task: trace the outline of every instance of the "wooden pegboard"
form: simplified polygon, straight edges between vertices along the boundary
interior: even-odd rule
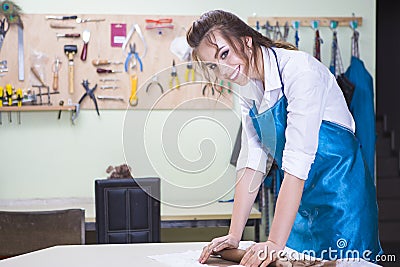
[[[122,96],[125,101],[106,101],[98,100],[99,109],[126,109],[131,92],[130,75],[135,71],[138,76],[138,104],[134,109],[172,109],[177,107],[191,109],[224,109],[233,107],[233,94],[225,94],[222,98],[217,92],[214,96],[210,94],[203,96],[202,91],[204,84],[198,82],[204,79],[200,73],[196,72],[197,83],[185,85],[185,78],[186,62],[183,62],[169,50],[173,38],[184,35],[185,31],[196,17],[190,16],[169,16],[173,21],[174,29],[164,29],[162,34],[158,34],[158,30],[146,30],[145,19],[157,19],[166,17],[147,15],[113,15],[77,14],[78,17],[98,19],[105,19],[105,21],[97,22],[77,23],[73,20],[63,21],[52,21],[44,19],[47,14],[24,14],[22,18],[24,25],[25,81],[18,81],[18,70],[17,27],[12,27],[6,36],[0,55],[0,60],[7,60],[9,71],[6,75],[0,78],[0,83],[3,87],[7,83],[11,83],[15,88],[20,87],[26,90],[39,83],[30,70],[30,66],[36,66],[45,83],[51,86],[53,77],[52,66],[56,56],[60,59],[62,63],[59,75],[60,94],[52,95],[50,100],[55,106],[60,101],[76,103],[85,91],[81,84],[84,79],[88,79],[91,87],[98,84],[95,94],[100,95]],[[143,60],[144,69],[142,73],[138,69],[127,72],[108,74],[98,74],[92,63],[92,59],[108,59],[114,61],[125,61],[126,53],[120,47],[111,47],[111,23],[125,23],[127,33],[134,23],[139,24],[148,46],[147,54]],[[74,83],[74,94],[68,94],[68,59],[64,52],[64,47],[67,43],[77,45],[79,51],[74,57],[74,68],[75,72]],[[88,46],[88,55],[86,61],[81,61],[80,56],[83,45],[82,38],[56,38],[57,33],[82,33],[84,29],[90,30],[91,36]],[[179,89],[169,89],[169,82],[172,60],[176,61],[179,79],[182,85]],[[156,74],[164,89],[163,96],[158,87],[152,86],[147,94],[145,90],[148,83],[151,79]],[[143,43],[135,32],[130,42],[135,42],[139,56],[143,51]],[[50,23],[64,24],[74,26],[74,29],[55,29],[50,27]],[[93,102],[88,97],[80,106],[84,109],[94,109]],[[124,64],[107,66],[105,67],[124,71]],[[119,88],[103,90],[99,88],[103,85],[115,85]],[[101,82],[100,78],[114,78],[119,80],[115,82]],[[203,101],[190,101],[198,98]]]

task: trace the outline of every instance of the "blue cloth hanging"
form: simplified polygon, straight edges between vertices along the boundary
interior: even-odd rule
[[[354,118],[356,126],[356,131],[355,133],[360,142],[365,159],[372,177],[375,177],[374,165],[375,145],[376,138],[375,125],[374,99],[373,88],[373,79],[365,67],[363,62],[359,58],[352,56],[350,67],[346,70],[345,75],[355,86],[355,88],[349,108]]]

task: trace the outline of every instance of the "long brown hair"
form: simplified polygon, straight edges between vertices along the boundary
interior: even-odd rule
[[[289,43],[280,41],[274,41],[266,37],[248,25],[237,16],[229,12],[221,10],[213,10],[203,14],[200,18],[194,21],[192,25],[188,31],[186,36],[188,44],[193,48],[192,58],[198,62],[200,60],[197,54],[197,49],[202,41],[206,40],[209,45],[217,47],[213,40],[215,40],[214,32],[217,30],[233,49],[237,55],[243,59],[244,61],[249,63],[247,66],[254,65],[259,73],[258,64],[254,64],[257,62],[259,53],[256,52],[262,46],[269,48],[274,47],[283,48],[293,50],[298,50],[295,46]],[[244,40],[244,39],[248,37],[252,38],[252,46],[248,48]],[[249,58],[245,52],[245,49],[252,49],[251,58]]]

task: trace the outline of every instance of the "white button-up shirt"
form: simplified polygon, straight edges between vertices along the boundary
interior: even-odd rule
[[[240,88],[239,92],[243,125],[241,148],[237,164],[237,170],[246,167],[266,173],[267,161],[267,154],[262,145],[252,123],[249,113],[254,101],[259,113],[271,108],[283,96],[279,74],[281,73],[284,86],[284,93],[288,101],[287,112],[287,127],[285,131],[286,142],[283,153],[282,164],[283,170],[301,179],[307,179],[309,171],[314,160],[318,145],[319,130],[322,120],[333,122],[343,126],[355,132],[355,123],[345,101],[343,94],[334,77],[326,66],[305,52],[274,48],[278,58],[279,70],[273,52],[263,46],[262,51],[264,64],[265,84],[258,80],[253,80],[248,86]]]

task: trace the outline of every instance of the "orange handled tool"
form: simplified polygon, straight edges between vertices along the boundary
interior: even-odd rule
[[[68,58],[68,67],[69,93],[72,94],[74,93],[74,56],[77,52],[77,45],[65,45],[64,47],[64,51]]]
[[[60,62],[59,58],[56,58],[53,65],[53,90],[56,91],[58,90],[59,86],[59,71],[61,67],[61,60]]]

